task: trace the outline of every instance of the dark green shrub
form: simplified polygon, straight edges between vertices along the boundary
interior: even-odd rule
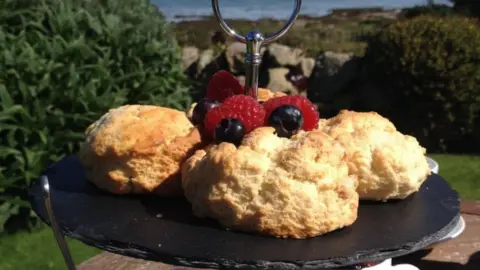
[[[393,120],[400,130],[417,136],[423,145],[430,151],[444,150],[445,145],[449,151],[467,151],[471,150],[466,139],[470,135],[474,126],[473,122],[479,111],[480,93],[480,31],[473,20],[461,17],[446,17],[442,18],[426,16],[421,16],[413,19],[394,23],[383,30],[369,42],[364,61],[367,76],[379,86],[390,102],[390,106],[381,113]]]
[[[146,1],[87,0],[5,0],[0,3],[0,230],[6,225],[24,225],[30,214],[29,206],[25,201],[27,188],[48,164],[76,150],[86,127],[109,109],[127,103],[154,104],[182,109],[189,105],[188,83],[180,69],[178,48],[162,15]]]
[[[476,0],[450,0],[454,5],[454,10],[457,12],[467,15],[478,17],[480,17],[480,1]]]
[[[406,8],[402,10],[402,17],[407,18],[413,18],[421,15],[440,16],[447,16],[453,14],[453,10],[450,6],[442,4],[434,4],[430,5],[422,5]]]

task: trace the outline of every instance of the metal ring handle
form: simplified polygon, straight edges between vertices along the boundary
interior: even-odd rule
[[[268,44],[275,41],[287,33],[292,26],[296,19],[300,11],[301,7],[301,0],[295,0],[294,10],[284,27],[275,33],[271,36],[265,38],[262,44]],[[218,0],[212,0],[212,5],[214,14],[223,30],[239,42],[246,43],[247,41],[246,37],[239,34],[226,23],[221,14],[218,4]]]
[[[258,85],[260,70],[260,66],[262,59],[261,47],[266,44],[273,42],[281,37],[288,32],[288,31],[292,26],[298,16],[301,6],[301,0],[295,0],[295,4],[294,11],[285,25],[278,31],[271,36],[265,38],[259,30],[252,30],[245,36],[240,35],[227,24],[223,18],[219,9],[218,0],[212,0],[213,11],[222,29],[229,35],[240,42],[246,44],[245,62],[246,66],[245,79],[245,95],[253,96],[256,100],[258,96]]]

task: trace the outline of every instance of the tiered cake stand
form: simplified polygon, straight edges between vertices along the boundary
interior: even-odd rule
[[[76,156],[70,156],[51,165],[31,187],[31,203],[34,210],[41,219],[51,226],[69,269],[76,269],[63,236],[68,236],[104,250],[128,256],[183,266],[224,269],[357,269],[358,264],[366,262],[378,262],[378,265],[364,269],[379,270],[396,269],[400,270],[419,269],[410,265],[391,266],[391,258],[408,254],[455,237],[464,230],[465,224],[459,213],[460,205],[458,194],[441,177],[434,173],[423,184],[420,191],[403,200],[383,203],[361,202],[357,221],[350,227],[321,236],[302,240],[275,238],[224,230],[211,220],[199,219],[193,216],[190,206],[184,198],[164,198],[144,196],[116,196],[99,190],[87,181],[82,167]],[[255,30],[242,37],[230,28],[221,17],[216,0],[212,0],[213,9],[223,29],[236,39],[247,44],[246,61],[247,65],[246,90],[258,92],[258,67],[261,61],[260,52],[261,45],[274,41],[286,33],[295,20],[300,9],[301,0],[296,0],[294,12],[285,27],[272,36],[264,38],[260,32]],[[429,159],[433,171],[438,173],[438,166],[433,160]]]
[[[457,194],[438,174],[432,174],[417,193],[404,200],[383,203],[361,202],[357,221],[350,227],[321,236],[305,240],[280,239],[224,230],[214,222],[194,217],[187,201],[182,198],[166,198],[138,196],[117,196],[101,191],[86,181],[83,169],[76,156],[70,156],[52,165],[32,186],[32,206],[41,219],[51,225],[70,270],[74,268],[63,234],[104,250],[128,256],[178,265],[196,267],[248,269],[325,269],[349,266],[365,262],[384,262],[383,267],[374,269],[388,269],[389,259],[411,253],[457,236],[463,230],[465,225],[459,214],[460,201]]]

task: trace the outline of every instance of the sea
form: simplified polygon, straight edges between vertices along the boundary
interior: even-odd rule
[[[263,18],[282,19],[287,19],[292,12],[295,0],[219,0],[219,6],[223,17],[229,19],[244,19],[255,20]],[[357,8],[382,7],[386,9],[395,9],[418,5],[426,4],[427,0],[303,0],[300,13],[301,15],[316,16],[323,16],[328,14],[331,9],[342,8]],[[165,15],[169,21],[195,20],[203,17],[212,15],[211,0],[151,0]],[[439,4],[450,4],[449,0],[435,0],[434,3]]]

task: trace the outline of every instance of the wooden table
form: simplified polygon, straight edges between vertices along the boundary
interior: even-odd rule
[[[466,222],[466,230],[457,238],[448,242],[437,245],[433,249],[414,253],[400,258],[394,259],[393,264],[405,263],[412,264],[418,267],[422,270],[480,270],[480,201],[466,201],[462,203],[461,209],[462,215]],[[193,270],[193,268],[173,266],[155,262],[151,262],[122,256],[105,252],[77,266],[78,270]]]

